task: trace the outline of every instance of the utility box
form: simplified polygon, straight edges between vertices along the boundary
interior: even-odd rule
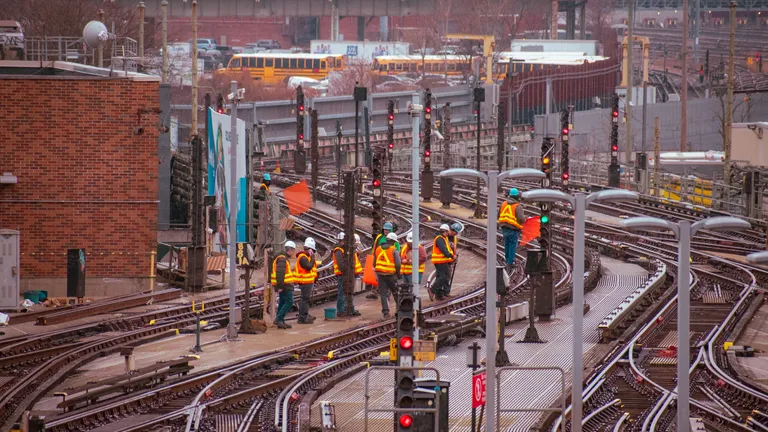
[[[85,249],[68,249],[67,254],[67,296],[81,298],[85,297],[86,260],[86,253]]]
[[[432,378],[422,378],[413,380],[417,387],[415,394],[414,404],[418,407],[429,408],[434,408],[434,397],[439,394],[439,410],[438,417],[440,431],[448,431],[449,406],[448,403],[450,382],[442,380],[438,381]],[[414,426],[416,426],[414,432],[432,432],[435,430],[434,423],[434,418],[432,414],[420,413],[414,414]],[[418,418],[423,416],[423,420]],[[423,395],[423,397],[418,396]]]
[[[0,309],[17,309],[19,305],[20,293],[20,235],[19,231],[4,229],[0,229]]]

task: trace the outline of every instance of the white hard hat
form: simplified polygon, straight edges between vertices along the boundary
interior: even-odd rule
[[[305,248],[309,248],[315,250],[316,250],[316,244],[315,240],[311,237],[307,237],[304,242],[304,246]]]
[[[337,234],[337,239],[339,240],[343,240],[345,237],[345,233],[343,232],[339,232],[338,236]]]
[[[441,230],[439,231],[446,231],[450,230],[450,226],[447,224],[442,224],[439,229]]]
[[[406,237],[406,241],[409,243],[411,243],[413,239],[413,234],[409,232]]]
[[[397,241],[398,237],[396,233],[392,232],[388,233],[386,239]]]
[[[354,236],[356,244],[360,244],[361,243],[361,239],[359,235],[360,234],[354,234]]]
[[[289,240],[285,242],[284,247],[286,249],[292,248],[294,249],[296,248],[296,244],[292,241]]]

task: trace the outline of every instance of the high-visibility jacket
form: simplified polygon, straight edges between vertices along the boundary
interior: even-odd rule
[[[262,189],[263,187],[266,191],[268,195],[270,193],[269,188],[269,186],[264,183],[262,183],[261,186]]]
[[[522,225],[518,222],[515,215],[516,209],[519,203],[513,203],[511,204],[505,201],[502,205],[500,214],[498,220],[498,224],[507,224],[517,229],[522,229]]]
[[[295,279],[293,274],[291,270],[290,263],[287,256],[284,254],[279,254],[273,262],[272,271],[270,277],[270,282],[273,286],[277,284],[276,273],[278,261],[281,256],[285,259],[285,271],[284,284],[291,284],[295,283]]]
[[[333,268],[334,274],[338,276],[343,274],[343,269],[339,265],[336,258],[336,251],[340,251],[344,255],[344,249],[339,246],[335,247],[332,252],[333,262]],[[356,251],[354,255],[355,257],[355,270],[354,268],[355,275],[363,274],[363,268],[360,261],[359,256]]]
[[[440,264],[451,263],[454,261],[454,257],[449,258],[443,254],[437,246],[437,240],[441,238],[444,239],[445,246],[452,255],[456,253],[451,247],[451,243],[446,236],[442,235],[437,235],[433,241],[432,262],[434,264]]]
[[[313,268],[309,270],[304,269],[300,264],[301,257],[304,256],[309,260],[312,261],[311,257],[306,252],[302,251],[297,254],[296,266],[295,268],[294,279],[295,283],[302,285],[306,285],[314,283],[318,276],[317,269],[317,261],[315,260],[313,264]]]
[[[412,273],[412,264],[403,262],[401,265],[401,274],[407,275]],[[402,249],[401,254],[401,258],[404,260],[408,258],[408,255],[411,255],[412,253],[407,244],[405,244]],[[425,263],[421,263],[418,268],[419,273],[425,273]]]
[[[375,272],[383,274],[395,274],[396,272],[395,261],[394,257],[395,249],[394,245],[384,250],[381,246],[377,245],[375,248]]]

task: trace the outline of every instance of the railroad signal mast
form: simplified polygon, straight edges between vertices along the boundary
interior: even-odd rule
[[[305,99],[302,86],[298,86],[296,90],[296,149],[294,159],[294,169],[297,174],[304,174],[306,171],[306,154],[304,148],[304,137]]]
[[[421,194],[424,201],[430,202],[433,192],[433,174],[431,168],[431,149],[432,107],[432,95],[431,90],[427,88],[424,94],[424,124],[422,132],[422,136],[424,147],[424,163],[422,173],[421,183],[422,189]]]
[[[217,106],[217,113],[222,114],[224,114],[225,110],[224,109],[224,101],[223,97],[221,93],[219,93],[217,97],[217,102],[216,100]]]
[[[372,233],[375,235],[381,232],[381,228],[383,223],[383,199],[382,186],[383,178],[381,157],[382,153],[378,149],[374,149],[372,157],[372,181],[371,188],[373,196],[372,207]]]
[[[561,145],[562,143],[561,152],[561,163],[562,173],[561,175],[562,185],[564,189],[568,189],[569,180],[570,176],[569,171],[569,137],[570,129],[569,114],[570,114],[568,109],[563,109],[561,112]]]
[[[400,288],[400,293],[398,297],[397,322],[397,333],[398,363],[399,367],[413,367],[414,345],[414,297],[411,284],[402,284]],[[395,370],[395,402],[397,408],[412,408],[414,404],[414,372],[410,370]],[[413,418],[409,413],[396,413],[396,432],[408,432],[412,430]]]
[[[620,166],[618,160],[618,141],[619,101],[619,96],[614,93],[612,102],[611,121],[611,133],[610,137],[611,155],[611,162],[609,166],[609,176],[608,183],[609,187],[620,187],[620,178],[619,174]]]
[[[547,257],[551,256],[551,231],[550,227],[551,211],[551,203],[540,203],[540,212],[541,216],[540,221],[540,234],[539,243],[542,250],[544,250]],[[542,142],[541,153],[542,171],[546,175],[542,182],[542,188],[548,188],[552,187],[552,158],[555,146],[553,138],[545,137]],[[546,270],[549,270],[548,265]]]
[[[395,105],[393,100],[388,100],[388,122],[387,139],[388,147],[387,152],[389,164],[389,169],[390,175],[392,172],[392,164],[394,148],[394,135]]]

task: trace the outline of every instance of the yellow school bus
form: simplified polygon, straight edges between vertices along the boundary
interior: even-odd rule
[[[254,53],[252,54],[235,54],[226,67],[217,72],[238,71],[248,71],[253,79],[263,81],[268,84],[279,84],[286,83],[287,79],[293,76],[298,76],[319,79],[327,78],[330,72],[342,70],[347,66],[347,55],[289,53]]]
[[[473,71],[473,57],[469,56],[455,55],[427,55],[423,57],[420,55],[394,55],[390,56],[380,56],[375,58],[372,68],[374,72],[380,75],[391,75],[409,72],[424,72],[428,74],[456,76],[462,76],[471,75]]]

